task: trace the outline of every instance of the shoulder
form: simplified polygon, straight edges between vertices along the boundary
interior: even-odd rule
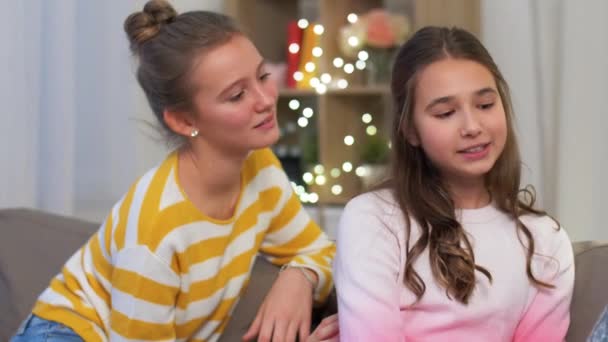
[[[574,258],[572,244],[567,232],[556,220],[546,215],[525,215],[519,218],[530,231],[534,239],[535,247],[535,255],[550,262],[557,261],[560,263],[571,264]],[[560,268],[565,266],[561,264]]]
[[[348,202],[344,209],[340,222],[339,229],[344,233],[348,230],[350,234],[356,230],[356,233],[363,233],[367,232],[371,233],[381,231],[400,237],[405,227],[403,220],[403,216],[399,207],[391,191],[387,189],[382,189],[359,195]]]
[[[248,156],[244,164],[242,172],[245,184],[250,184],[255,180],[256,183],[263,183],[264,187],[270,184],[274,185],[278,185],[283,187],[290,186],[290,184],[280,162],[270,148],[262,148],[264,149],[253,150]]]

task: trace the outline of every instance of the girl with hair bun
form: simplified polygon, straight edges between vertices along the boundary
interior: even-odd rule
[[[335,319],[326,321],[317,332],[310,334],[311,309],[314,303],[324,302],[332,288],[331,264],[335,249],[334,245],[303,209],[278,160],[269,148],[279,137],[276,113],[277,89],[264,60],[250,40],[240,31],[231,19],[218,13],[195,11],[179,14],[165,1],[153,0],[146,3],[143,11],[131,14],[124,24],[132,52],[138,59],[137,79],[167,139],[175,148],[162,163],[139,178],[112,209],[98,231],[72,256],[36,302],[32,312],[12,341],[38,341],[52,335],[62,339],[94,341],[121,340],[179,340],[216,341],[221,336],[235,306],[249,281],[251,271],[258,253],[274,264],[283,266],[244,339],[268,341],[315,341],[336,339]]]

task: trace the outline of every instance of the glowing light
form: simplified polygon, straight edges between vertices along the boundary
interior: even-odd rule
[[[313,116],[314,112],[312,108],[308,107],[307,107],[303,109],[302,114],[303,116],[307,118],[311,118]]]
[[[297,99],[293,99],[291,100],[290,100],[288,105],[290,109],[295,110],[296,110],[300,107],[300,103]]]
[[[297,72],[294,72],[293,76],[294,80],[298,81],[302,81],[304,77],[303,73],[299,71],[295,71]]]
[[[344,79],[340,79],[337,83],[338,88],[343,89],[347,88],[348,86],[348,81]]]
[[[324,27],[320,24],[316,24],[313,29],[314,33],[318,35],[322,35],[324,32]]]
[[[356,23],[358,20],[358,16],[355,14],[353,13],[349,13],[347,17],[347,21],[352,24]]]
[[[323,52],[323,49],[320,47],[314,47],[312,50],[312,54],[314,57],[318,57],[322,56]]]
[[[350,46],[352,47],[356,47],[358,46],[360,42],[358,38],[354,36],[350,36],[347,41]]]
[[[304,19],[299,19],[301,20],[298,20],[297,24],[299,28],[303,29],[307,28],[309,24],[308,20]]]
[[[348,135],[344,137],[344,144],[348,146],[352,146],[355,141],[354,137],[350,135]]]
[[[373,119],[371,114],[369,113],[364,113],[362,116],[362,122],[366,124],[369,124],[372,120]]]
[[[373,125],[371,125],[367,127],[366,130],[367,135],[372,136],[374,136],[377,132],[377,128]]]
[[[355,172],[357,176],[362,177],[366,175],[367,173],[366,167],[360,166],[356,168]]]
[[[366,62],[361,60],[357,60],[359,61],[356,61],[355,66],[358,70],[362,70],[366,68]]]
[[[352,171],[353,166],[352,163],[348,162],[344,162],[342,166],[343,171],[348,173]]]
[[[350,74],[354,72],[354,68],[353,64],[349,63],[348,63],[344,65],[344,71],[348,74]]]
[[[324,84],[320,84],[314,88],[318,94],[325,94],[327,91],[327,86]]]
[[[311,78],[309,82],[310,86],[314,88],[318,86],[320,84],[321,84],[320,80],[316,77],[312,77],[314,78]]]
[[[307,62],[305,65],[305,70],[308,72],[313,72],[316,68],[316,67],[315,63],[311,62]]]
[[[320,78],[323,83],[327,84],[331,82],[332,78],[332,76],[331,75],[327,73],[323,73]]]
[[[341,194],[343,190],[341,185],[333,185],[331,189],[332,194],[336,195],[340,195]]]
[[[339,177],[341,173],[340,169],[336,168],[333,168],[330,172],[331,177],[336,178],[338,178]]]
[[[317,164],[313,169],[314,173],[318,175],[323,174],[325,171],[324,166],[320,164]]]
[[[337,68],[341,68],[344,64],[344,60],[342,58],[338,57],[335,57],[333,61],[333,65]]]
[[[305,183],[308,184],[312,184],[314,177],[312,173],[308,172],[305,172],[302,177]]]
[[[367,51],[363,50],[362,50],[358,52],[358,59],[362,61],[367,61],[369,57],[369,53]]]
[[[313,192],[313,193],[308,194],[308,201],[313,204],[318,202],[319,198],[318,194],[317,194]]]
[[[317,185],[321,185],[321,186],[325,184],[326,182],[326,177],[322,175],[320,175],[315,178],[315,182]]]
[[[295,54],[299,52],[300,48],[299,44],[295,43],[291,43],[288,48],[289,52],[293,54]]]
[[[298,125],[303,128],[307,126],[308,124],[308,119],[303,117],[300,117],[298,120]]]

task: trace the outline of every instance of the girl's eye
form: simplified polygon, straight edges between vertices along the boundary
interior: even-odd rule
[[[229,98],[229,101],[232,102],[236,102],[238,101],[243,97],[244,91],[240,91],[239,93]]]
[[[441,119],[444,119],[449,117],[450,116],[454,113],[454,110],[449,110],[451,111],[445,112],[437,115],[435,116]]]
[[[482,110],[486,110],[492,108],[494,106],[494,102],[490,103],[488,103],[479,105],[479,106]]]
[[[264,80],[268,79],[271,74],[272,73],[267,73],[269,72],[265,73],[260,76],[260,80],[264,81]]]

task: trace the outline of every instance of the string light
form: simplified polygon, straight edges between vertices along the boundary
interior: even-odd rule
[[[360,42],[358,38],[354,36],[352,36],[347,39],[348,44],[352,47],[358,47]]]
[[[333,61],[333,65],[337,68],[341,68],[344,64],[344,60],[342,58],[338,57],[335,57]]]
[[[324,173],[325,171],[324,166],[320,164],[318,164],[314,166],[313,170],[315,174],[319,175]]]
[[[299,117],[301,118],[298,118],[298,125],[303,128],[307,126],[308,124],[308,119],[303,117]]]
[[[362,70],[365,69],[366,66],[366,62],[362,60],[359,60],[355,62],[355,65],[358,70]]]
[[[311,185],[314,179],[314,178],[313,174],[309,172],[305,172],[302,177],[302,178],[305,183]]]
[[[306,71],[311,73],[312,71],[313,73],[316,68],[315,63],[311,62],[307,62],[305,65],[305,69]]]
[[[348,74],[350,74],[354,72],[354,66],[350,63],[348,63],[344,65],[344,71]]]
[[[314,33],[318,35],[322,35],[324,33],[324,29],[323,25],[319,24],[316,24],[313,29]]]
[[[313,193],[308,194],[308,199],[310,203],[314,203],[313,204],[318,202],[319,198],[318,194],[317,194],[313,192]]]
[[[353,136],[349,135],[348,135],[344,137],[344,144],[348,146],[349,146],[353,145],[354,141],[355,141]]]
[[[369,124],[372,120],[372,115],[369,113],[364,113],[362,116],[362,122],[366,124]]]
[[[320,47],[314,47],[312,50],[312,54],[314,57],[318,57],[322,56],[323,52],[323,49]]]
[[[377,128],[373,125],[371,125],[366,128],[366,134],[370,136],[374,136],[377,132]]]
[[[311,87],[315,88],[321,84],[320,80],[316,77],[314,77],[310,79],[309,83]]]
[[[305,118],[311,118],[313,116],[314,112],[312,108],[308,107],[307,107],[303,109],[302,114]]]
[[[298,71],[294,72],[293,76],[294,80],[298,81],[298,82],[303,80],[304,76],[302,72]]]
[[[316,184],[321,186],[325,184],[326,182],[326,177],[324,175],[320,175],[315,178],[315,182]]]
[[[327,86],[324,84],[320,84],[314,89],[316,90],[318,94],[325,94],[327,90]]]
[[[347,21],[352,24],[356,23],[358,20],[358,16],[355,14],[353,13],[349,13],[347,17]]]
[[[291,100],[290,100],[288,105],[290,109],[295,110],[296,110],[300,107],[300,103],[297,99],[293,99]]]
[[[327,73],[323,73],[320,78],[321,78],[321,81],[326,84],[330,83],[332,79],[332,77],[331,75]]]
[[[302,29],[306,29],[307,28],[309,24],[308,20],[304,19],[299,19],[297,23],[298,27]]]
[[[291,43],[288,48],[289,52],[293,54],[294,54],[298,53],[300,48],[298,43]]]
[[[348,162],[344,162],[342,166],[343,171],[347,173],[351,172],[353,167],[352,163]]]
[[[367,173],[366,167],[360,166],[356,168],[355,172],[357,176],[362,177],[366,175]]]
[[[340,195],[342,193],[343,189],[341,185],[333,185],[331,189],[331,192],[335,195]]]
[[[343,89],[347,88],[348,86],[348,81],[344,79],[340,79],[337,83],[338,88]]]
[[[358,59],[362,61],[367,61],[369,57],[369,53],[367,51],[363,50],[362,50],[358,52]]]
[[[332,168],[332,170],[330,172],[331,177],[336,178],[338,178],[339,177],[341,173],[340,169],[336,168]]]

